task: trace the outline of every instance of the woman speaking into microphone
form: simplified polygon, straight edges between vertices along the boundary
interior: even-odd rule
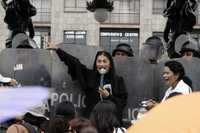
[[[55,49],[59,57],[68,67],[68,71],[71,76],[73,80],[78,80],[81,86],[81,89],[85,92],[86,96],[85,103],[87,107],[86,108],[83,114],[88,118],[94,106],[100,101],[106,99],[104,100],[109,100],[113,102],[116,106],[118,111],[119,120],[121,121],[122,117],[122,112],[125,106],[126,106],[127,98],[127,93],[123,78],[116,75],[113,60],[111,56],[108,52],[104,51],[100,51],[96,54],[94,63],[93,68],[94,69],[89,69],[84,65],[76,58],[64,51],[51,44],[49,48],[51,49]]]

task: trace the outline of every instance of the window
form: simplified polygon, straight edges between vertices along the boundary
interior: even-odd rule
[[[162,14],[166,6],[166,4],[167,0],[153,0],[153,14]]]
[[[35,35],[33,39],[34,39],[38,47],[42,49],[47,47],[47,43],[50,39],[50,28],[45,28],[39,27],[41,28],[35,28]]]
[[[134,23],[139,24],[139,20],[140,6],[140,0],[115,0],[114,3],[114,9],[109,15],[108,20],[104,23]]]
[[[130,47],[132,47],[135,54],[138,55],[139,43],[139,31],[135,29],[101,29],[100,32],[100,44],[103,48],[104,49],[109,52],[112,53],[113,49],[115,49],[116,46],[120,43],[126,43],[130,45],[132,46]]]
[[[86,11],[86,1],[88,0],[64,0],[64,11]]]
[[[64,43],[71,44],[86,45],[86,31],[64,31]]]
[[[200,25],[200,9],[199,4],[200,6],[200,1],[198,1],[198,8],[196,13],[197,15],[197,25]]]
[[[34,0],[33,3],[33,5],[37,8],[37,12],[36,16],[33,17],[33,21],[38,22],[50,22],[51,18],[51,0]]]

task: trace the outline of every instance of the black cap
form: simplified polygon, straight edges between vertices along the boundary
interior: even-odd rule
[[[115,54],[118,50],[119,51],[126,53],[128,56],[132,57],[133,55],[133,51],[130,45],[125,43],[122,43],[118,44],[114,50],[113,49],[112,56],[115,56]]]

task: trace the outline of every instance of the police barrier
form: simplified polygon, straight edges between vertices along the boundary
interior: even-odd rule
[[[140,103],[145,100],[152,99],[156,100],[157,92],[158,92],[155,87],[155,83],[154,79],[155,71],[154,66],[155,68],[155,64],[151,64],[147,59],[142,58],[138,58],[132,57],[134,58],[122,59],[115,59],[115,64],[117,73],[123,77],[125,81],[128,93],[127,107],[126,108],[124,112],[124,120],[126,120],[135,119],[138,108]]]
[[[9,76],[15,78],[23,85],[40,85],[55,88],[55,91],[52,92],[49,100],[44,104],[44,108],[49,111],[49,110],[53,110],[52,106],[60,102],[66,100],[72,101],[77,108],[80,114],[81,112],[80,108],[85,107],[84,101],[85,97],[84,93],[80,89],[80,87],[77,81],[72,81],[70,76],[68,74],[68,70],[66,65],[62,62],[60,60],[57,55],[54,51],[41,50],[31,49],[4,49],[0,54],[0,72],[2,75]],[[159,63],[158,65],[152,64],[146,59],[142,58],[134,58],[122,59],[115,59],[115,66],[118,74],[124,77],[125,82],[127,87],[128,95],[128,100],[126,109],[124,111],[124,120],[128,120],[135,119],[135,112],[137,111],[139,103],[144,100],[151,98],[156,100],[161,98],[166,87],[162,79],[163,64],[164,62]],[[90,68],[92,68],[94,57],[96,53],[101,48],[95,47],[82,46],[74,45],[67,45],[62,44],[60,47],[79,59],[82,63],[87,65]],[[192,60],[192,63],[178,59],[182,62],[186,68],[186,73],[188,73],[193,81],[194,89],[199,91],[200,85],[199,81],[198,83],[200,70],[195,66],[199,66],[199,59]]]
[[[44,50],[24,49],[4,49],[0,54],[0,60],[1,64],[0,65],[0,73],[3,75],[15,78],[20,83],[23,85],[40,85],[50,87],[51,85],[51,58],[48,53],[50,53],[48,51]]]
[[[73,102],[75,107],[77,107],[77,111],[81,114],[80,108],[85,107],[84,101],[85,97],[84,93],[80,89],[80,87],[77,81],[72,81],[70,75],[68,75],[68,69],[66,65],[62,62],[60,60],[55,51],[44,50],[34,49],[4,49],[0,54],[0,61],[1,63],[0,68],[0,72],[2,75],[14,78],[23,86],[28,85],[38,85],[50,87],[52,92],[49,100],[44,102],[43,108],[48,111],[54,109],[53,106],[59,102],[67,100]],[[79,58],[81,62],[90,68],[92,68],[94,56],[100,49],[99,47],[89,47],[78,45],[69,45],[68,43],[66,48],[65,44],[60,44],[59,46],[66,51],[74,56]]]
[[[183,65],[185,69],[186,73],[186,74],[192,81],[193,87],[193,91],[200,91],[200,81],[199,83],[200,79],[200,75],[199,77],[200,73],[200,67],[199,69],[200,63],[200,59],[198,58],[193,57],[191,60],[181,59],[177,59],[177,61],[181,62]]]

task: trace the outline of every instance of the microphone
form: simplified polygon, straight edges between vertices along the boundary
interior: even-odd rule
[[[108,71],[106,69],[102,68],[99,70],[98,70],[100,74],[100,89],[103,89],[104,83],[104,74]],[[101,94],[100,93],[100,98],[102,102],[103,100],[103,98]]]
[[[103,68],[99,69],[98,71],[101,76],[100,77],[100,87],[103,87],[104,76],[107,72],[107,70]]]
[[[103,88],[104,82],[104,74],[101,74],[100,79],[100,87]]]
[[[101,74],[100,79],[100,89],[102,89],[104,84],[103,81],[104,83],[104,74]],[[103,98],[101,94],[100,93],[100,98],[102,102],[103,100]]]

